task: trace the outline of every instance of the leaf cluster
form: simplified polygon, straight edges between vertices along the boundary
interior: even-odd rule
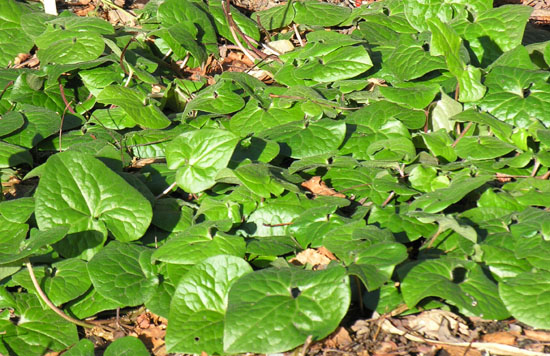
[[[150,1],[140,13],[140,28],[116,27],[98,18],[79,18],[65,11],[58,18],[43,14],[38,6],[8,0],[0,2],[0,176],[7,189],[9,177],[21,177],[32,189],[0,203],[0,355],[35,355],[68,349],[66,355],[94,355],[90,340],[79,340],[76,326],[60,318],[43,302],[26,266],[32,263],[39,287],[66,314],[81,319],[119,308],[142,306],[169,320],[166,341],[168,352],[218,354],[251,352],[270,353],[285,351],[304,343],[310,335],[317,340],[329,335],[345,316],[352,300],[351,283],[363,288],[365,294],[354,298],[371,310],[386,313],[405,303],[409,313],[428,308],[441,308],[488,319],[515,318],[536,328],[550,328],[548,288],[550,281],[550,132],[549,35],[527,25],[531,9],[513,4],[493,9],[491,0],[447,1],[386,0],[351,10],[344,7],[309,0],[295,1],[247,16],[231,6],[231,22],[223,1],[172,0]],[[219,57],[219,45],[239,44],[248,48],[269,39],[273,41],[290,41],[300,30],[306,44],[255,63],[254,69],[272,78],[269,85],[249,73],[227,71],[191,81],[182,67],[195,68]],[[138,339],[125,337],[110,345],[105,355],[131,350],[138,355],[148,353]],[[17,54],[36,49],[40,69],[23,69],[8,65]],[[297,262],[302,254],[330,250],[331,263]]]

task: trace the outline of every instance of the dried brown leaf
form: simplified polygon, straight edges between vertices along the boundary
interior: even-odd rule
[[[487,334],[482,337],[483,342],[489,342],[502,344],[509,345],[515,345],[517,337],[511,333],[509,332],[496,332],[488,334]]]
[[[347,198],[344,194],[336,192],[335,190],[329,187],[322,181],[320,176],[315,176],[304,182],[300,185],[315,195],[329,196],[333,196],[343,198]]]

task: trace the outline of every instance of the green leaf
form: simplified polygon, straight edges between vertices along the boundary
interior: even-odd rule
[[[176,59],[183,59],[187,54],[191,54],[196,59],[198,63],[204,63],[207,57],[206,52],[196,40],[194,34],[188,31],[187,25],[181,23],[177,23],[165,29],[153,32],[154,35],[161,38],[165,41],[176,56]],[[187,5],[192,9],[193,5]]]
[[[400,81],[407,81],[421,77],[430,72],[440,69],[446,69],[445,58],[439,57],[431,56],[429,52],[425,51],[422,46],[422,42],[414,40],[412,36],[402,34],[399,38],[399,42],[387,60],[382,63],[384,69],[394,75]],[[389,18],[395,16],[386,16]]]
[[[96,288],[91,288],[86,294],[80,297],[76,300],[70,303],[67,308],[72,314],[78,318],[84,318],[92,316],[102,311],[109,310],[114,310],[121,305],[119,303],[109,299],[107,299],[97,292]]]
[[[0,240],[2,243],[0,246],[0,264],[8,264],[18,260],[18,254],[21,253],[25,257],[29,255],[26,251],[21,251],[20,246],[25,246],[25,240],[29,227],[27,224],[13,223],[0,216],[1,227],[0,225]],[[18,271],[13,271],[14,273]]]
[[[216,53],[217,49],[217,36],[213,24],[206,9],[200,3],[193,1],[187,1],[173,0],[163,1],[159,7],[157,14],[159,19],[164,27],[169,27],[185,23],[192,23],[198,31],[197,42],[201,44],[207,49],[209,53]],[[179,42],[183,47],[190,45],[183,42]],[[200,62],[199,58],[195,57]]]
[[[14,167],[24,163],[31,165],[33,161],[31,156],[27,149],[19,146],[0,141],[0,168]]]
[[[436,213],[441,211],[462,199],[466,195],[472,191],[480,187],[493,178],[490,176],[478,176],[476,177],[466,177],[463,179],[452,181],[449,187],[437,190],[433,192],[425,194],[415,199],[410,205],[410,210],[421,209],[425,212],[430,213]]]
[[[266,269],[247,274],[237,280],[230,289],[224,329],[224,344],[225,352],[232,353],[248,352],[269,353],[286,351],[304,343],[309,335],[314,335],[316,339],[322,339],[336,328],[347,311],[350,300],[350,292],[347,275],[344,268],[336,266],[323,271],[309,271],[292,268]]]
[[[72,151],[53,155],[47,162],[46,170],[42,174],[35,196],[36,201],[35,216],[40,229],[49,229],[62,224],[72,225],[68,233],[75,233],[84,232],[79,236],[83,238],[94,231],[106,236],[108,230],[117,239],[123,241],[132,241],[142,237],[151,222],[152,212],[150,203],[123,179],[95,158]]]
[[[88,263],[88,270],[92,283],[99,294],[106,298],[118,302],[120,307],[140,305],[149,300],[154,293],[159,282],[158,278],[154,271],[153,266],[150,261],[153,251],[142,246],[114,241],[112,241],[94,256]]]
[[[68,322],[49,309],[43,309],[37,297],[31,294],[26,294],[20,293],[17,296],[16,314],[20,316],[20,321],[17,326],[18,336],[28,343],[35,345],[48,345],[48,348],[57,351],[61,351],[78,342],[78,336],[76,326]]]
[[[9,94],[8,99],[13,102],[17,102],[21,104],[28,104],[46,108],[53,111],[61,112],[65,111],[66,104],[64,103],[60,92],[59,85],[46,86],[42,89],[43,81],[44,80],[31,73],[26,73],[24,72],[17,77]],[[67,100],[72,100],[73,98],[70,91],[66,89],[65,94]]]
[[[301,121],[304,117],[304,112],[301,110],[300,105],[294,105],[288,108],[284,108],[272,107],[267,110],[260,108],[256,100],[249,100],[246,106],[232,117],[229,126],[231,130],[242,137],[246,136],[252,133],[258,133],[270,128],[285,124],[294,121]]]
[[[148,128],[164,128],[170,125],[170,121],[154,103],[149,100],[145,94],[132,89],[113,85],[111,85],[104,88],[97,97],[97,101],[106,104],[111,104],[119,106],[128,114],[130,118],[138,124]]]
[[[431,223],[436,222],[439,227],[439,231],[442,232],[448,229],[452,230],[474,243],[477,243],[478,237],[477,233],[474,228],[468,225],[461,225],[455,217],[449,215],[439,214],[430,214],[418,211],[411,211],[406,214],[417,219],[423,223]]]
[[[3,217],[12,222],[21,223],[25,223],[31,216],[34,212],[34,198],[30,197],[23,197],[14,200],[10,200],[6,201],[0,203],[0,213]]]
[[[63,354],[66,356],[93,356],[94,354],[94,345],[90,340],[86,339],[82,339]]]
[[[495,137],[487,136],[471,136],[467,137],[463,137],[458,143],[455,148],[457,155],[464,159],[476,160],[497,158],[505,155],[516,149],[514,145],[504,142]]]
[[[166,341],[168,352],[197,353],[204,352],[211,354],[218,353],[223,353],[224,320],[227,307],[229,290],[234,282],[245,274],[252,272],[250,265],[241,258],[225,255],[220,255],[206,259],[192,267],[180,280],[171,302],[169,319],[170,325],[167,330]]]
[[[186,132],[182,134],[171,141],[166,148],[166,157],[169,169],[177,169],[176,177],[176,181],[180,187],[186,191],[193,193],[197,193],[209,188],[215,184],[215,177],[220,170],[226,167],[230,159],[234,149],[238,141],[238,137],[228,131],[217,129],[203,129]]]
[[[25,117],[25,125],[23,129],[4,138],[6,142],[29,148],[29,149],[35,146],[43,140],[55,133],[58,133],[61,127],[61,117],[54,111],[41,107],[29,105],[23,105],[21,111]],[[81,124],[80,120],[73,116],[71,117],[65,117],[63,125],[64,129],[70,129]]]
[[[230,81],[222,80],[217,83],[200,92],[197,96],[186,105],[183,116],[186,116],[190,111],[197,110],[220,114],[228,114],[240,110],[245,104],[245,103],[242,97],[233,91],[234,88]]]
[[[239,163],[248,160],[257,161],[266,163],[271,161],[280,153],[280,146],[275,142],[255,137],[249,137],[251,138],[246,138],[240,141],[235,150],[231,160],[233,162]]]
[[[257,164],[249,164],[238,167],[234,172],[234,173],[244,186],[245,186],[253,192],[264,198],[269,198],[273,193],[276,197],[284,191],[284,187],[278,182],[270,171],[267,165]]]
[[[457,154],[454,148],[452,147],[453,141],[449,135],[444,129],[440,129],[440,130],[433,132],[422,134],[424,142],[433,155],[437,157],[442,157],[449,162],[454,162],[457,158]]]
[[[337,206],[318,206],[306,210],[299,216],[292,221],[292,225],[288,229],[288,233],[304,248],[308,247],[310,244],[315,247],[323,245],[323,240],[326,234],[335,227],[339,223],[336,221],[330,221],[331,214],[333,214],[337,208]]]
[[[437,18],[428,18],[427,23],[432,34],[432,38],[430,48],[430,53],[435,56],[444,55],[447,65],[448,70],[456,77],[459,82],[460,87],[459,96],[460,101],[465,102],[476,101],[482,98],[486,89],[481,83],[481,73],[479,69],[465,64],[460,55],[460,49],[462,44],[462,40],[450,26]]]
[[[349,79],[355,77],[360,74],[365,72],[373,66],[372,62],[365,48],[361,46],[346,46],[335,50],[319,58],[314,58],[295,69],[294,73],[297,78],[313,80],[317,82],[331,82],[339,80]],[[325,3],[319,3],[319,5],[330,5]]]
[[[485,83],[489,89],[486,96],[479,102],[482,109],[486,110],[499,119],[512,125],[524,128],[529,127],[534,121],[539,120],[546,126],[550,126],[550,114],[545,109],[550,101],[550,84],[547,83],[548,73],[539,71],[526,70],[521,68],[501,67],[494,67],[487,77]]]
[[[66,259],[52,264],[51,268],[35,267],[34,271],[38,281],[44,291],[51,301],[56,305],[61,305],[78,297],[85,293],[90,288],[91,284],[86,267],[86,263],[81,259]],[[27,270],[23,270],[12,277],[13,282],[38,295]]]
[[[293,6],[295,11],[294,22],[301,25],[318,26],[330,27],[338,25],[349,17],[351,10],[347,7],[338,6],[333,4],[317,2],[317,1],[306,1],[293,2]]]
[[[408,179],[411,184],[413,188],[421,191],[426,192],[434,191],[439,188],[443,188],[447,187],[450,183],[449,179],[445,176],[442,175],[440,176],[437,175],[437,169],[431,166],[417,165],[410,171]]]
[[[182,231],[191,226],[194,212],[191,208],[184,206],[182,200],[171,198],[157,200],[153,210],[153,219],[152,221],[153,225],[157,226],[167,231],[176,232]]]
[[[355,261],[348,266],[348,273],[359,277],[369,292],[379,288],[385,283],[389,281],[393,273],[395,266],[407,259],[407,253],[404,246],[396,243],[386,242],[387,243],[373,244],[367,249],[359,250],[354,257]]]
[[[507,5],[494,8],[488,9],[478,14],[473,23],[466,20],[460,21],[452,26],[468,43],[469,48],[473,51],[476,56],[479,63],[484,67],[498,58],[501,54],[511,50],[521,44],[525,28],[533,9],[527,6]]]
[[[18,3],[13,0],[8,0],[0,2],[0,67],[4,67],[8,65],[9,62],[13,62],[14,58],[20,53],[28,53],[33,46],[33,42],[22,29],[21,21],[22,13],[21,8]]]
[[[443,92],[441,92],[441,100],[437,101],[436,104],[431,113],[431,122],[433,131],[436,131],[440,129],[445,129],[445,131],[449,132],[453,130],[454,123],[449,120],[452,117],[462,112],[463,108],[461,104],[454,100]]]
[[[229,25],[222,9],[222,0],[213,0],[208,2],[209,8],[209,13],[214,19],[216,28],[219,34],[234,44],[234,39],[229,29]],[[257,23],[241,13],[237,8],[230,6],[230,11],[235,22],[243,33],[251,37],[256,41],[260,41],[260,35]]]
[[[115,33],[113,26],[109,22],[97,17],[66,16],[61,16],[47,22],[53,25],[58,28],[63,28],[64,30],[68,30],[82,32],[98,34],[103,35],[109,35]]]
[[[413,307],[423,299],[427,297],[440,297],[458,307],[461,312],[472,315],[493,319],[504,319],[510,315],[498,295],[497,285],[486,276],[480,266],[474,262],[455,259],[448,257],[434,260],[428,260],[422,261],[413,267],[404,278],[401,284],[401,289],[405,301],[409,307]]]
[[[406,0],[403,2],[404,6],[404,14],[411,25],[420,32],[425,31],[429,29],[429,21],[432,19],[436,19],[440,21],[447,22],[452,18],[453,10],[450,3],[447,3],[441,0],[428,0],[420,2],[413,0]]]
[[[285,27],[291,24],[295,16],[295,12],[294,8],[290,2],[285,5],[281,5],[272,7],[266,10],[256,12],[252,15],[252,19],[257,20],[261,26],[267,30],[271,30],[278,29]]]
[[[178,234],[173,235],[168,241],[154,252],[152,261],[157,260],[170,263],[192,265],[199,263],[207,258],[222,254],[240,257],[244,257],[245,247],[245,243],[243,238],[239,236],[233,236],[221,233],[218,233],[214,236],[209,236],[208,232],[200,234],[188,228],[188,230]]]
[[[0,136],[4,136],[9,134],[15,131],[23,126],[25,122],[23,117],[20,112],[10,111],[0,117]]]
[[[550,279],[547,271],[534,271],[519,274],[513,277],[504,279],[503,283],[499,283],[499,293],[506,307],[514,317],[520,321],[536,328],[545,329],[550,328],[548,306],[550,302],[547,296],[547,291],[550,284]]]
[[[282,152],[293,158],[304,158],[334,151],[340,146],[344,139],[346,130],[346,126],[344,122],[327,119],[323,119],[306,125],[302,122],[293,122],[267,130],[261,133],[261,136],[280,143]]]
[[[98,58],[104,51],[105,44],[100,36],[94,34],[80,33],[80,34],[51,43],[48,47],[40,49],[37,54],[38,57],[42,63],[71,64],[94,60]]]
[[[411,87],[387,87],[381,86],[380,91],[383,96],[390,101],[400,104],[404,104],[415,109],[423,109],[431,103],[435,96],[439,91],[439,86],[432,86],[416,85]]]
[[[131,336],[125,336],[114,341],[108,346],[104,353],[104,356],[148,356],[151,355],[143,343],[139,338]]]

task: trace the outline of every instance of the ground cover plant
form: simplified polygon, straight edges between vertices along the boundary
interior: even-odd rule
[[[0,355],[36,355],[68,349],[65,355],[94,355],[93,345],[80,331],[96,325],[84,319],[121,308],[143,306],[168,320],[166,343],[168,352],[221,354],[282,352],[329,335],[345,317],[351,304],[384,314],[398,309],[407,314],[436,307],[465,315],[498,320],[512,317],[535,328],[550,328],[550,109],[550,36],[526,25],[532,9],[514,4],[493,8],[492,1],[388,0],[353,9],[315,1],[294,1],[247,16],[223,1],[168,0],[148,2],[135,26],[116,26],[96,17],[79,18],[65,10],[57,17],[45,14],[39,5],[8,0],[0,2],[0,171],[4,192],[0,208]],[[212,70],[221,50],[244,51],[243,61],[256,62],[245,71]],[[125,349],[145,356],[149,354],[138,338],[121,338],[110,345],[104,355],[120,355]],[[20,68],[12,62],[19,53],[37,53],[39,69]]]

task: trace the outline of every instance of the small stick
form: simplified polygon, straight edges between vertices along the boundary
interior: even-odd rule
[[[34,286],[42,300],[50,307],[53,311],[64,319],[72,323],[85,328],[94,328],[95,325],[87,323],[81,320],[72,317],[66,314],[60,309],[52,303],[41,288],[37,280],[35,275],[31,264],[28,258],[25,264],[29,272],[30,277]]]
[[[299,32],[299,31],[296,24],[294,22],[293,27],[296,38],[298,41],[301,47],[304,47],[304,44]]]
[[[0,94],[0,100],[4,94],[10,86],[14,84],[14,83],[13,79],[12,81],[9,81]]]
[[[261,22],[261,19],[259,15],[256,16],[257,23],[260,29],[265,35],[267,38],[270,43],[271,41],[271,36],[269,32],[265,29]]]
[[[282,98],[294,100],[308,100],[319,105],[324,106],[330,107],[341,110],[357,110],[362,109],[358,107],[356,108],[343,107],[331,104],[321,102],[316,100],[303,97],[295,96],[280,95],[274,94],[270,94],[268,95],[272,98]]]
[[[535,159],[535,163],[533,169],[531,173],[531,177],[535,177],[538,170],[541,164],[540,163],[538,159]]]
[[[457,144],[464,136],[471,127],[472,126],[472,122],[469,122],[468,124],[461,133],[459,137],[455,140],[451,146],[453,148],[455,148]]]
[[[72,101],[71,102],[67,104],[63,112],[60,123],[59,134],[59,152],[62,152],[62,137],[63,125],[66,112],[69,107],[69,106]]]
[[[59,85],[60,92],[62,99],[64,102],[69,111],[73,114],[77,114],[76,113],[70,106],[70,104],[67,100],[64,91],[63,85],[60,82]]]
[[[263,222],[263,226],[268,227],[275,227],[288,226],[293,224],[293,222],[289,222],[287,223],[270,224],[264,223]]]
[[[385,207],[393,198],[395,196],[395,192],[393,191],[392,191],[391,192],[384,202],[382,203],[381,207]]]
[[[174,182],[160,194],[155,197],[155,199],[158,199],[167,194],[178,184],[175,182]]]
[[[130,44],[134,41],[135,41],[135,37],[132,37],[129,41],[125,46],[122,51],[120,57],[120,65],[123,71],[126,75],[130,75],[129,74],[125,67],[123,63],[125,55],[126,52]]]

